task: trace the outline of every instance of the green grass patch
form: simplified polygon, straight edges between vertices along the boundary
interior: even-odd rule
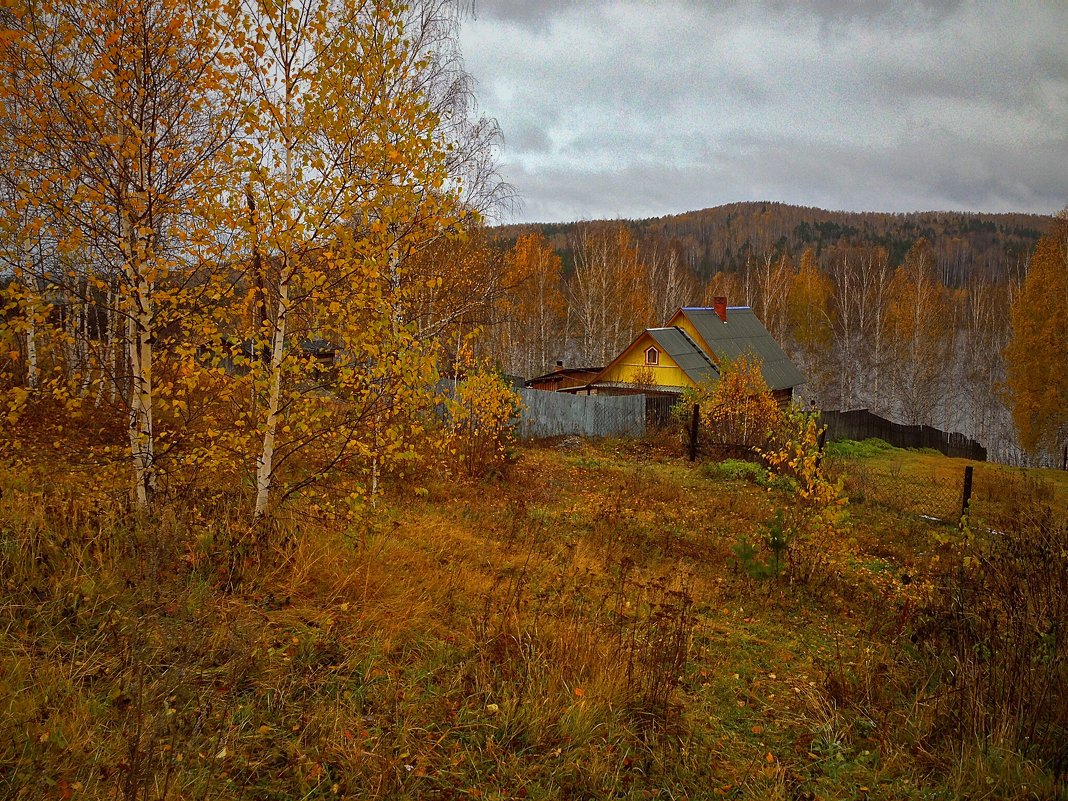
[[[866,459],[883,455],[890,451],[896,451],[901,449],[896,448],[880,438],[870,438],[860,441],[845,439],[834,440],[826,444],[825,453],[829,456],[844,458]]]
[[[704,473],[711,478],[723,480],[746,481],[757,483],[767,479],[768,472],[762,465],[739,459],[727,459],[720,462],[707,462],[701,468]]]
[[[724,481],[742,481],[752,483],[766,489],[772,489],[788,494],[794,494],[798,488],[796,480],[789,476],[775,474],[759,464],[745,460],[735,459],[727,459],[721,462],[706,462],[701,469],[706,476],[712,479]]]

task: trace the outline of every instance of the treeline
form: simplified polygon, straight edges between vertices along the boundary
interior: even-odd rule
[[[663,325],[676,307],[711,304],[712,297],[725,294],[731,304],[751,306],[808,377],[800,396],[826,409],[866,408],[908,424],[925,424],[965,434],[985,444],[993,458],[1016,463],[1030,460],[1019,438],[1034,452],[1037,440],[1027,434],[1026,413],[1013,422],[1012,386],[1004,354],[1022,320],[1013,321],[1032,251],[1004,253],[1000,262],[988,253],[992,269],[947,270],[938,241],[919,237],[897,262],[886,246],[870,243],[853,244],[843,235],[832,245],[803,248],[797,255],[776,245],[704,278],[687,256],[687,245],[665,237],[659,229],[643,235],[635,232],[652,223],[588,222],[559,227],[525,229],[505,254],[505,293],[495,309],[498,331],[490,347],[506,370],[529,377],[550,369],[558,359],[575,366],[604,366],[645,327]],[[995,226],[1029,219],[1035,227],[1015,236],[1020,244],[1041,228],[1048,232],[1042,242],[1056,239],[1064,225],[1051,218],[1001,216]],[[1068,361],[1058,362],[1054,335],[1035,343],[1068,372]],[[1062,438],[1054,434],[1046,442],[1051,462]],[[1027,313],[1041,318],[1049,313],[1032,307]],[[507,229],[494,232],[503,239],[515,232]],[[769,211],[792,208],[768,203]]]
[[[939,279],[946,285],[958,285],[976,272],[998,280],[1010,274],[1020,274],[1037,240],[1050,229],[1051,217],[1029,214],[995,214],[948,212],[882,213],[833,211],[772,202],[741,202],[682,214],[624,222],[637,239],[658,238],[676,250],[679,258],[698,278],[707,279],[719,271],[740,271],[749,260],[771,254],[798,257],[808,248],[821,260],[826,249],[869,246],[884,248],[892,267],[900,265],[910,248],[922,237],[930,245]],[[508,242],[534,227],[546,235],[562,256],[566,271],[572,266],[572,232],[580,223],[498,227],[494,233]]]

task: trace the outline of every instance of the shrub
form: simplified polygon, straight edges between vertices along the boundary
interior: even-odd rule
[[[895,448],[880,438],[869,438],[861,441],[844,439],[828,442],[824,450],[827,456],[843,458],[861,459],[872,458]]]
[[[795,508],[788,510],[787,522],[791,533],[786,551],[786,564],[791,580],[809,581],[831,561],[832,543],[844,519],[846,500],[841,479],[832,481],[824,470],[819,445],[817,415],[808,413],[797,406],[791,406],[782,411],[780,426],[771,433],[768,446],[759,452],[783,488],[792,487],[798,503]]]
[[[467,374],[458,384],[454,395],[447,400],[444,439],[445,450],[454,468],[472,477],[480,477],[503,465],[514,439],[514,424],[521,407],[521,398],[508,385],[499,373],[482,368]]]
[[[708,462],[702,468],[702,472],[710,478],[722,480],[749,481],[761,487],[773,489],[789,494],[795,494],[799,488],[798,482],[790,476],[773,474],[761,465],[754,462],[732,458],[717,462]]]
[[[784,475],[777,475],[769,473],[765,481],[757,481],[760,485],[766,488],[774,489],[787,494],[796,494],[799,489],[799,484],[794,478]]]
[[[758,359],[744,355],[733,361],[724,361],[719,366],[719,377],[701,382],[697,387],[684,391],[682,401],[673,408],[678,422],[688,429],[694,404],[699,404],[701,435],[704,443],[721,450],[747,452],[764,445],[781,420],[782,411],[764,381]]]

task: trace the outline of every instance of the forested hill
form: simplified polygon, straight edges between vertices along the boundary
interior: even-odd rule
[[[797,256],[810,247],[820,262],[835,249],[877,246],[886,250],[892,267],[900,263],[913,243],[922,238],[928,239],[946,284],[960,284],[968,274],[980,273],[995,278],[1021,269],[1039,237],[1049,230],[1053,217],[1029,214],[997,214],[946,212],[887,213],[832,211],[773,202],[741,202],[677,215],[626,221],[640,240],[657,239],[676,249],[698,278],[706,278],[718,271],[737,271],[748,259],[773,254]],[[541,229],[564,258],[565,270],[571,265],[572,234],[581,223],[500,226],[494,232],[509,241],[528,229]]]

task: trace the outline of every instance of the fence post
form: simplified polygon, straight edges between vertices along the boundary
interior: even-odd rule
[[[817,440],[818,453],[815,465],[817,469],[821,466],[826,438],[827,428],[823,427],[819,432]]]
[[[1064,447],[1062,465],[1062,469],[1068,472],[1068,443],[1066,443]]]
[[[695,403],[693,409],[690,431],[689,450],[689,461],[693,462],[696,458],[698,445],[699,425],[699,404]]]
[[[963,491],[962,496],[961,521],[961,528],[964,524],[964,520],[968,514],[972,490],[973,470],[973,466],[969,465],[965,467]]]

